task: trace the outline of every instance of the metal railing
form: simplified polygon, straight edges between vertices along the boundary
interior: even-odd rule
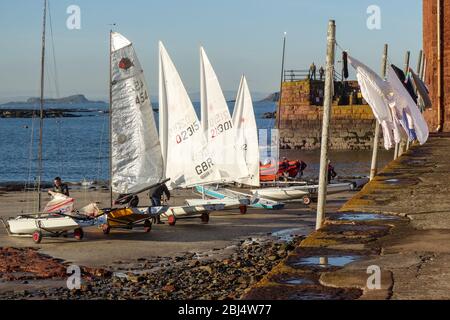
[[[290,69],[292,70],[285,70],[284,73],[284,82],[293,82],[300,81],[308,79],[312,79],[322,81],[326,80],[325,79],[325,74],[321,79],[319,71],[316,71],[315,77],[311,74],[310,70],[306,69],[302,69],[298,70]],[[334,74],[334,81],[341,81],[342,79],[342,75],[338,72],[335,69]]]

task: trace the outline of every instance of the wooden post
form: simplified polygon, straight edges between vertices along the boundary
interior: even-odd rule
[[[109,62],[109,150],[109,187],[110,199],[110,203],[111,209],[113,206],[113,197],[112,174],[112,114],[113,110],[112,105],[113,101],[112,96],[112,38],[113,30],[110,30],[110,36],[109,53],[110,57]]]
[[[405,58],[405,69],[404,71],[406,77],[409,71],[410,61],[410,51],[407,51]],[[409,150],[410,146],[410,143],[409,136],[406,141],[407,142],[402,141],[401,154],[402,154]]]
[[[327,176],[328,168],[328,150],[329,130],[329,126],[331,115],[331,111],[333,96],[334,68],[335,59],[336,27],[334,20],[329,20],[327,40],[328,43],[327,48],[326,69],[325,82],[324,103],[323,118],[322,133],[321,148],[320,169],[319,182],[318,201],[316,223],[316,230],[320,229],[322,226],[325,214],[327,186],[328,182]]]
[[[394,159],[396,159],[402,155],[406,150],[405,151],[406,146],[406,142],[402,139],[403,140],[399,143],[401,144],[396,144]],[[405,61],[404,70],[405,76],[407,73],[409,68],[410,58],[410,51],[407,51],[405,57]]]
[[[380,135],[380,123],[376,120],[374,137],[374,141],[372,159],[370,175],[370,180],[373,180],[377,173],[377,164],[378,150]],[[382,64],[381,73],[383,80],[386,76],[387,63],[388,51],[388,44],[385,44],[382,59]]]

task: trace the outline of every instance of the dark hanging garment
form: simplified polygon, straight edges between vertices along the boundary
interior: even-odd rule
[[[348,56],[347,52],[344,51],[343,54],[343,75],[345,79],[347,79],[349,78],[348,61]]]
[[[422,98],[423,106],[424,108],[428,108],[432,107],[432,103],[431,99],[429,95],[429,91],[426,85],[414,71],[410,69],[410,72],[413,83],[417,93]]]
[[[396,66],[392,64],[393,65],[391,65],[399,79],[400,79],[406,89],[416,104],[417,104],[418,98],[418,96],[416,95],[414,87],[410,77],[405,75],[405,74],[401,69]]]

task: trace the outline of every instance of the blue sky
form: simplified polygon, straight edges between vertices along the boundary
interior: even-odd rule
[[[282,38],[284,30],[288,33],[286,62],[286,68],[305,69],[313,61],[320,66],[325,59],[327,23],[329,19],[336,19],[338,43],[353,55],[379,71],[383,43],[390,43],[390,62],[403,65],[405,50],[411,50],[413,67],[417,64],[417,57],[422,45],[422,0],[314,0],[133,0],[50,0],[59,80],[60,96],[84,92],[89,98],[106,98],[108,90],[108,33],[111,23],[117,23],[116,29],[134,42],[139,57],[146,73],[150,91],[154,97],[157,93],[157,41],[162,40],[172,57],[188,90],[195,93],[199,87],[199,44],[203,45],[219,77],[223,90],[236,90],[242,73],[246,73],[251,91],[267,93],[276,91],[279,85]],[[0,62],[0,97],[38,96],[42,0],[1,0],[0,5],[0,28],[2,35]],[[66,29],[67,7],[74,4],[81,8],[81,30],[70,30]],[[378,5],[381,9],[381,30],[370,30],[365,26],[368,16],[366,12],[368,5]],[[56,96],[53,83],[47,92],[49,96]],[[50,54],[49,63],[54,61]]]

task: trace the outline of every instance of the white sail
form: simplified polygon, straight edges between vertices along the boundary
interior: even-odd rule
[[[242,153],[246,163],[249,174],[247,178],[238,179],[236,182],[252,186],[260,186],[260,177],[259,173],[260,167],[259,150],[257,124],[256,122],[252,100],[245,76],[242,76],[236,100],[232,119],[234,128],[236,129],[237,139],[237,147]]]
[[[210,151],[205,137],[191,101],[176,69],[163,44],[159,42],[159,110],[160,124],[159,128],[162,147],[163,158],[165,163],[165,176],[171,179],[169,183],[169,187],[173,188],[177,187],[182,188],[216,182],[220,181],[220,177],[216,167],[214,159]]]
[[[233,182],[239,179],[248,177],[249,173],[242,153],[236,143],[236,131],[233,124],[229,109],[219,83],[218,79],[206,54],[203,48],[200,48],[201,88],[201,118],[203,130],[207,136],[207,140],[212,152],[216,156],[217,166],[223,182]]]
[[[114,192],[122,194],[136,192],[144,188],[161,181],[163,177],[163,163],[158,135],[146,83],[142,69],[131,42],[119,33],[112,33],[111,53],[112,83],[112,96],[111,133],[112,139],[111,143],[112,153],[112,187]]]

